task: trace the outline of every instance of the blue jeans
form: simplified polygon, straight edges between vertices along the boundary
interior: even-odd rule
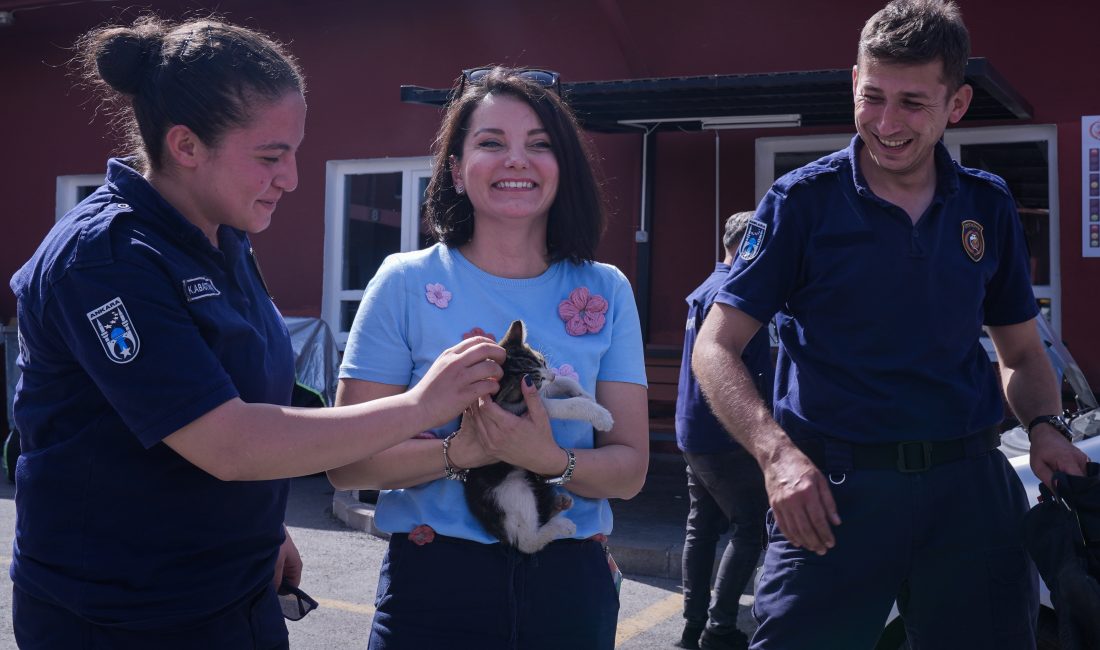
[[[684,616],[688,624],[703,626],[718,634],[727,633],[736,628],[739,600],[756,566],[763,546],[765,517],[768,505],[762,474],[754,458],[745,451],[709,454],[684,453],[690,502],[682,565],[684,600]],[[714,598],[712,605],[710,585],[716,546],[720,537],[731,525],[733,530],[720,562],[714,588]]]
[[[769,544],[753,610],[759,625],[752,642],[752,650],[812,648],[854,650],[873,648],[896,599],[913,650],[965,648],[969,650],[1034,650],[1038,607],[1037,576],[1020,538],[1022,518],[1029,506],[1019,479],[1001,452],[992,451],[911,474],[892,470],[859,470],[828,474],[841,525],[832,528],[837,544],[822,557],[791,545],[768,515]]]
[[[532,556],[499,544],[483,544],[439,535],[431,542],[418,547],[403,533],[394,533],[382,565],[369,644],[372,650],[613,650],[620,603],[602,544],[594,541],[558,540]]]

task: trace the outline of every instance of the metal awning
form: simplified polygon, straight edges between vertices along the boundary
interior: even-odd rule
[[[654,125],[657,130],[697,131],[706,128],[732,128],[721,118],[783,116],[799,119],[788,124],[807,126],[851,125],[853,120],[850,68],[795,72],[569,82],[562,82],[563,93],[587,130],[607,133],[638,132],[637,125]],[[1026,120],[1032,117],[1032,108],[996,71],[985,58],[975,57],[968,61],[966,79],[974,88],[974,98],[963,121]],[[450,90],[403,85],[400,99],[405,102],[441,106],[446,104]]]

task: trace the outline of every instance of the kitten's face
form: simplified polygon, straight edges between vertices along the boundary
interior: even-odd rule
[[[529,375],[537,388],[541,388],[543,383],[550,380],[550,374],[544,356],[526,344],[526,331],[523,321],[515,320],[499,343],[508,354],[502,367],[503,375],[500,381],[500,388],[493,400],[507,410],[520,415],[527,410],[521,389],[524,374]]]

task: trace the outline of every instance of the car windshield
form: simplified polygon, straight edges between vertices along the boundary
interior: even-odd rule
[[[1061,341],[1055,334],[1046,318],[1040,316],[1037,320],[1040,334],[1052,363],[1058,375],[1066,381],[1074,392],[1079,412],[1098,408],[1097,400],[1080,368]]]

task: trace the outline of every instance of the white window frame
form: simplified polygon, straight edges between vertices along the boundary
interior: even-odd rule
[[[344,260],[345,224],[344,204],[347,176],[364,174],[402,173],[402,196],[400,248],[402,252],[416,250],[419,244],[420,201],[418,194],[419,180],[431,177],[431,156],[393,158],[328,161],[326,165],[325,231],[322,301],[321,317],[330,326],[340,350],[345,347],[349,332],[341,329],[341,305],[345,302],[362,300],[363,290],[341,289],[341,283]]]
[[[1061,317],[1060,210],[1058,180],[1057,126],[1053,125],[1020,125],[971,128],[952,128],[945,132],[944,143],[953,159],[959,160],[962,145],[1045,141],[1047,145],[1048,167],[1050,265],[1050,285],[1032,285],[1036,298],[1048,298],[1051,304],[1051,323],[1055,332],[1061,337]],[[847,147],[854,135],[850,133],[806,136],[785,136],[758,138],[756,142],[756,171],[755,186],[757,204],[762,199],[774,181],[774,166],[776,153],[807,151],[836,151]],[[996,356],[988,338],[983,337],[983,343],[993,360]]]
[[[79,174],[58,176],[56,182],[55,221],[59,220],[78,203],[77,197],[79,188],[89,186],[98,187],[104,184],[105,178],[103,174]]]

